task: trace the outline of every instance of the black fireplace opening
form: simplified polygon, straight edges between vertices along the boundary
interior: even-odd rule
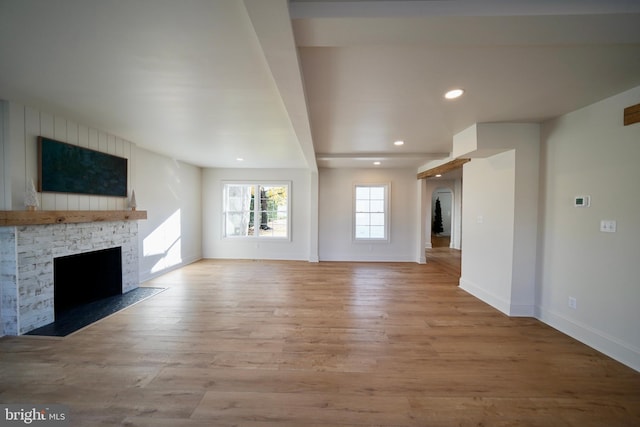
[[[107,249],[54,258],[54,309],[56,318],[61,314],[73,308],[112,296],[122,294],[122,262],[121,247]]]

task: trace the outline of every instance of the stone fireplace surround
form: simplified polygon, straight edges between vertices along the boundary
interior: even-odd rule
[[[0,298],[2,318],[0,326],[4,335],[21,335],[54,321],[54,299],[53,258],[115,247],[122,247],[122,293],[139,287],[138,272],[138,225],[136,221],[116,221],[8,226],[0,226]]]

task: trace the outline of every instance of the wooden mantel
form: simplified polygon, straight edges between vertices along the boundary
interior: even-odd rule
[[[97,222],[139,220],[147,219],[147,211],[115,210],[92,210],[82,211],[74,210],[72,211],[0,211],[0,226],[17,226],[28,225],[59,224]]]

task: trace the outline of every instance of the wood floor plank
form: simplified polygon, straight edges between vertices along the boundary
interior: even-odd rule
[[[640,426],[640,374],[532,318],[510,318],[458,288],[460,251],[439,247],[427,253],[428,264],[222,260],[204,260],[156,278],[145,285],[168,287],[165,291],[65,338],[9,337],[0,338],[0,403],[62,403],[70,406],[73,426],[207,426],[284,427],[301,426],[335,427],[374,426]]]
[[[213,423],[233,421],[266,421],[274,423],[287,422],[295,422],[302,426],[318,423],[333,425],[344,423],[358,424],[365,420],[376,420],[377,425],[407,425],[411,423],[409,402],[405,397],[372,396],[354,396],[329,394],[273,393],[237,392],[207,392],[191,418],[206,419]]]

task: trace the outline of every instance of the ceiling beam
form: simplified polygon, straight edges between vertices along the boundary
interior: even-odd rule
[[[437,175],[441,175],[445,173],[461,167],[472,159],[464,158],[460,159],[456,159],[439,166],[429,169],[425,171],[421,172],[417,175],[417,179],[426,179]]]
[[[624,109],[624,126],[625,126],[640,122],[640,103],[635,105],[631,106]]]

